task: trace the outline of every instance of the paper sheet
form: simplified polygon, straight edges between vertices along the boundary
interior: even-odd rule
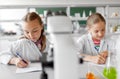
[[[105,67],[106,67],[106,64],[97,64],[90,62],[88,63],[92,66],[93,65],[94,66]]]
[[[16,73],[23,73],[36,71],[41,71],[42,69],[41,63],[30,63],[28,67],[24,68],[18,68],[16,69]]]

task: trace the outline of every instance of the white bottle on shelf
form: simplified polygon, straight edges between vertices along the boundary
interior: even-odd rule
[[[89,17],[92,13],[92,12],[90,9],[89,13]]]
[[[83,13],[82,18],[86,18],[86,14],[84,10]]]
[[[75,17],[78,18],[80,18],[80,16],[81,18],[80,13],[75,13]]]
[[[74,33],[78,33],[79,31],[80,26],[78,21],[76,21],[73,23],[74,29],[73,28],[74,32]]]

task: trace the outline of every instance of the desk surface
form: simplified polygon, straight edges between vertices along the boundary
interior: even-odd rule
[[[106,79],[103,75],[102,73],[105,66],[106,65],[101,65],[90,63],[83,63],[85,64],[81,64],[78,68],[80,69],[78,69],[78,73],[81,73],[79,75],[80,79],[86,79],[85,76],[86,78],[86,73],[89,72],[89,71],[94,73],[96,77],[97,75],[98,78],[96,79]]]
[[[16,73],[16,67],[13,65],[6,65],[0,64],[0,79],[40,79],[40,77],[41,71],[37,72],[23,73]],[[86,74],[88,71],[88,64],[84,63],[85,64],[80,64],[78,67],[78,71],[77,71],[79,75],[79,79],[85,79]],[[102,66],[90,65],[89,70],[94,72],[95,74],[96,75],[100,77],[100,79],[104,79],[101,72],[102,72],[103,68]],[[48,79],[54,79],[54,70],[51,68],[47,68],[45,69],[48,74]]]
[[[0,64],[0,79],[40,79],[40,77],[41,71],[37,72],[21,73],[16,73],[16,67],[13,65],[6,65]],[[54,76],[53,75],[54,73],[52,68],[46,68],[46,71],[48,74],[49,79],[55,79],[53,78]]]

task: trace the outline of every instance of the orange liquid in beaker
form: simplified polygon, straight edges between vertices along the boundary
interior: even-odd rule
[[[86,74],[86,79],[95,79],[95,75],[91,72],[90,72]]]

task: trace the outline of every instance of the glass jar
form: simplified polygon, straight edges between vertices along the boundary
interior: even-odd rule
[[[109,52],[107,63],[107,65],[104,69],[103,71],[103,75],[108,79],[117,79],[117,66],[116,53],[115,49],[111,49]]]
[[[94,72],[94,68],[93,68],[91,63],[87,63],[88,65],[88,70],[86,74],[86,79],[97,79],[94,77],[96,77]]]

